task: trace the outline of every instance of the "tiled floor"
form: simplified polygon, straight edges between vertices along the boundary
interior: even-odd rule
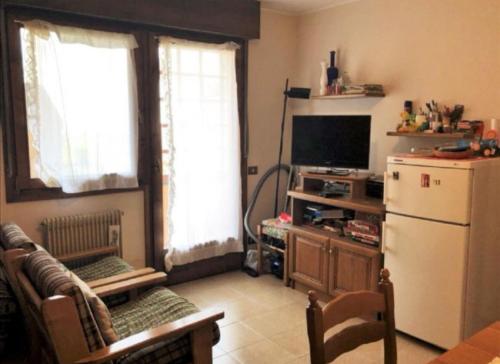
[[[253,278],[241,272],[232,272],[170,287],[174,291],[190,300],[201,308],[217,307],[225,311],[225,318],[219,322],[221,329],[221,340],[214,350],[214,364],[278,364],[282,363],[305,364],[309,363],[305,313],[307,298],[305,294],[283,286],[281,281],[270,275]],[[398,351],[398,364],[422,364],[428,362],[441,353],[433,348],[399,334],[397,339]],[[362,364],[383,363],[383,346],[381,341],[363,346],[352,352],[339,357],[334,364],[351,363]]]

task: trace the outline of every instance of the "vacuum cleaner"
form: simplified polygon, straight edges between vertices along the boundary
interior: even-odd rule
[[[288,187],[290,187],[293,181],[293,175],[291,166],[281,164],[277,164],[266,171],[257,184],[252,194],[246,211],[244,217],[244,228],[250,238],[257,243],[264,243],[251,228],[249,221],[261,190],[267,180],[275,173],[282,170],[288,174]],[[257,264],[257,255],[255,251],[248,251],[243,270],[253,277],[259,276],[256,268]],[[273,260],[272,264],[274,268],[273,271],[277,269],[278,262]],[[285,212],[288,208],[288,199],[287,198],[284,208]]]

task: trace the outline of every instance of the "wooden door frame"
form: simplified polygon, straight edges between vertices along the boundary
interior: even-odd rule
[[[147,90],[149,90],[148,103],[146,114],[149,121],[150,139],[150,158],[151,163],[150,174],[151,188],[145,191],[145,205],[149,211],[145,211],[146,237],[146,264],[160,270],[165,269],[163,260],[166,253],[164,246],[164,218],[165,214],[163,210],[163,185],[161,131],[160,122],[158,36],[167,35],[197,41],[212,43],[219,43],[230,41],[237,42],[241,46],[236,52],[236,69],[238,110],[240,129],[240,148],[241,162],[240,166],[242,219],[247,207],[247,196],[248,186],[247,182],[248,148],[248,121],[247,117],[248,111],[247,97],[248,73],[248,40],[238,39],[214,35],[189,33],[181,31],[160,31],[148,33],[148,66],[151,68],[146,70]],[[242,237],[244,245],[246,241],[246,233]]]

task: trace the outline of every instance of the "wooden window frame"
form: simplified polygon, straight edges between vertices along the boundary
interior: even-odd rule
[[[2,56],[4,101],[4,126],[3,130],[6,197],[7,202],[18,202],[69,198],[144,190],[144,168],[147,155],[145,148],[146,132],[143,114],[144,106],[144,51],[140,48],[145,46],[139,41],[144,38],[138,29],[109,21],[98,21],[46,12],[33,10],[16,9],[7,12],[1,22],[2,32],[7,39],[2,39]],[[64,193],[61,188],[49,188],[39,179],[30,177],[30,168],[24,81],[20,31],[22,27],[21,20],[40,19],[56,24],[96,30],[125,33],[134,35],[138,41],[139,47],[134,52],[137,81],[138,109],[138,167],[137,176],[140,187],[121,189],[110,189],[96,190],[78,193]]]
[[[3,126],[4,168],[7,202],[17,202],[72,198],[135,191],[144,191],[144,209],[146,264],[159,269],[164,269],[163,259],[165,252],[163,245],[163,205],[162,190],[163,186],[161,132],[161,126],[159,120],[159,87],[158,36],[169,36],[201,42],[218,43],[232,41],[240,45],[240,49],[236,52],[236,70],[240,127],[242,200],[242,210],[246,211],[247,201],[247,173],[248,143],[247,100],[248,40],[243,38],[176,29],[170,27],[107,19],[32,8],[6,7],[2,6],[0,1],[1,92],[2,91],[0,108]],[[57,188],[47,188],[41,181],[33,180],[23,184],[18,177],[19,170],[26,168],[24,176],[29,176],[29,164],[19,167],[18,153],[23,153],[22,145],[16,142],[16,131],[25,134],[24,150],[25,158],[28,158],[24,86],[22,68],[17,71],[17,77],[22,76],[16,83],[22,92],[13,93],[14,81],[16,74],[12,75],[12,50],[13,34],[19,36],[19,32],[8,28],[13,19],[19,20],[36,18],[64,25],[108,31],[123,32],[135,35],[139,47],[135,53],[137,77],[139,116],[139,159],[138,168],[139,188],[95,191],[80,193],[68,194]],[[21,61],[20,38],[17,38],[17,60]],[[20,117],[19,111],[24,115],[24,119]]]

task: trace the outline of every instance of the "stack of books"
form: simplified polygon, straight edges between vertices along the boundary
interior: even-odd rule
[[[383,86],[379,84],[352,84],[348,85],[345,85],[342,93],[348,95],[361,95],[365,94],[371,96],[384,96]]]
[[[371,245],[377,246],[380,241],[379,230],[378,226],[374,224],[367,221],[361,220],[349,220],[347,225],[344,229],[344,234],[348,237],[355,241]]]

